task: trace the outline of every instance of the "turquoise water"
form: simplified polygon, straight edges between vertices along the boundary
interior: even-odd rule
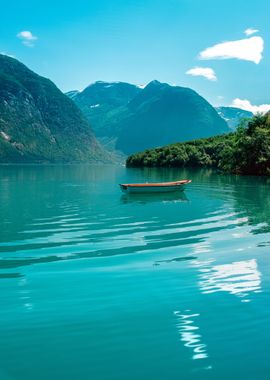
[[[123,167],[51,166],[1,166],[0,171],[0,380],[65,379],[117,380],[136,379],[240,379],[268,379],[270,368],[269,354],[270,326],[270,200],[269,183],[264,178],[225,176],[208,171],[199,171],[148,169],[127,169]],[[117,183],[172,180],[185,177],[193,179],[184,194],[142,195],[125,196],[120,193]]]

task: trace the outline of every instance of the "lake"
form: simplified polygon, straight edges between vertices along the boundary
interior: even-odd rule
[[[205,170],[159,169],[127,169],[123,167],[99,166],[0,166],[0,380],[86,379],[97,380],[226,379],[230,378],[250,380],[268,379],[270,368],[269,354],[270,326],[270,184],[266,178],[227,176]],[[123,182],[169,181],[188,177],[193,180],[184,193],[127,196],[121,193],[118,184]]]

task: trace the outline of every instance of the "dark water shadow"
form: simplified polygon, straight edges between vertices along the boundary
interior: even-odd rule
[[[195,256],[187,256],[185,257],[178,257],[170,259],[164,260],[159,260],[154,262],[154,265],[159,265],[164,263],[167,264],[177,262],[175,263],[188,261],[195,260],[199,257]]]
[[[0,280],[3,279],[11,279],[25,277],[22,274],[18,273],[0,273]]]
[[[195,237],[193,238],[186,238],[169,241],[160,242],[146,243],[146,245],[117,248],[106,249],[102,249],[94,251],[78,252],[74,252],[69,255],[65,255],[64,257],[54,256],[48,256],[40,258],[11,259],[0,260],[0,270],[3,269],[5,270],[10,269],[37,264],[50,263],[61,261],[66,261],[80,259],[88,259],[104,257],[108,257],[133,254],[138,252],[142,252],[146,254],[150,251],[153,251],[162,248],[173,247],[177,244],[178,247],[182,245],[192,245],[204,242],[204,238]],[[174,261],[181,261],[181,257],[180,259],[175,258]],[[191,260],[191,258],[183,258],[183,260]]]
[[[176,191],[178,192],[170,193],[166,193],[138,194],[123,194],[120,199],[122,204],[123,203],[125,204],[130,203],[140,203],[142,204],[158,202],[188,202],[189,200],[186,195],[185,192],[181,191]]]

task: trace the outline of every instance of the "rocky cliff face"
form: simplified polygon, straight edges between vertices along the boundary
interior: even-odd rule
[[[90,162],[108,159],[108,156],[98,143],[87,120],[77,106],[54,85],[51,81],[36,74],[18,61],[0,54],[0,162]]]

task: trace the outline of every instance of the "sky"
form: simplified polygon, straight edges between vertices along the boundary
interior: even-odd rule
[[[0,52],[13,56],[39,74],[49,78],[64,92],[76,89],[81,90],[96,80],[111,81],[123,81],[140,85],[144,85],[154,79],[171,84],[192,88],[214,105],[233,105],[256,111],[270,108],[270,31],[269,24],[270,4],[268,0],[173,0],[78,0],[74,1],[50,0],[42,1],[26,0],[0,1],[1,9],[0,38]]]

